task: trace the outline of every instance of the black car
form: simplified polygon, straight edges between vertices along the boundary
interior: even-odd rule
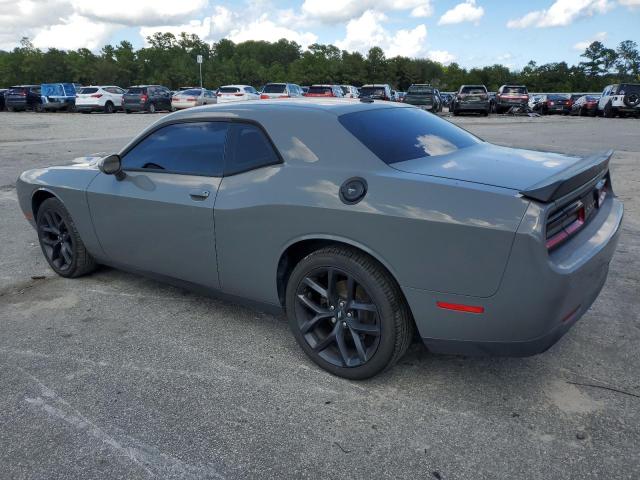
[[[22,111],[26,110],[43,111],[40,85],[20,85],[18,86],[12,86],[5,94],[5,105],[8,111]]]
[[[373,99],[385,100],[390,101],[394,101],[392,93],[392,88],[387,84],[369,84],[363,86],[359,89],[361,98],[367,97]]]
[[[486,116],[490,113],[490,104],[489,95],[486,86],[482,85],[462,85],[454,97],[449,108],[449,111],[456,115],[462,112],[475,112],[480,113]]]
[[[414,84],[409,87],[404,98],[404,102],[432,112],[442,112],[443,104],[439,91],[430,85],[422,84]]]
[[[134,111],[146,111],[150,113],[154,113],[160,110],[171,110],[171,92],[167,87],[156,85],[138,85],[129,87],[123,96],[123,108],[126,113],[130,113]]]
[[[583,95],[574,101],[571,106],[570,115],[591,116],[595,116],[597,112],[598,102],[600,97],[596,95]]]
[[[495,107],[496,113],[502,113],[515,106],[527,106],[529,101],[529,94],[526,86],[520,85],[502,85],[496,94]]]
[[[534,111],[544,115],[557,113],[566,114],[570,112],[572,103],[569,95],[561,94],[546,94],[537,97],[535,102],[532,108]]]

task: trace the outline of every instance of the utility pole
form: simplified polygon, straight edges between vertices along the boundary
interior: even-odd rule
[[[201,55],[197,55],[197,62],[199,65],[200,83],[200,88],[204,87],[203,86],[202,75],[202,70],[203,56]]]

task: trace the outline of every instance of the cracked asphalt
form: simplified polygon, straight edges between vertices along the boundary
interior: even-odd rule
[[[626,213],[622,235],[605,288],[591,309],[561,341],[544,354],[524,359],[436,356],[417,343],[394,369],[367,382],[351,382],[332,376],[313,365],[295,344],[284,319],[202,296],[106,267],[87,277],[71,281],[55,276],[40,253],[36,235],[19,212],[14,183],[21,170],[66,162],[80,155],[117,150],[159,115],[0,113],[0,477],[10,479],[236,479],[302,478],[513,479],[637,479],[640,471],[640,198],[640,121],[634,119],[458,117],[452,120],[489,141],[505,145],[580,154],[611,148],[616,151],[612,164],[614,190],[625,201]]]

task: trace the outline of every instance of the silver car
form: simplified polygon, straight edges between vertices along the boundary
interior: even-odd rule
[[[217,98],[215,93],[209,90],[202,88],[196,88],[179,91],[174,93],[171,99],[171,107],[172,111],[204,105],[215,104],[217,103]]]
[[[394,364],[404,354],[416,331],[431,351],[470,354],[533,355],[549,348],[587,311],[604,284],[617,242],[624,206],[614,195],[609,167],[610,152],[582,158],[495,146],[417,107],[368,99],[361,101],[338,99],[332,101],[292,100],[234,103],[182,111],[161,118],[116,154],[71,165],[24,171],[16,186],[22,211],[36,230],[42,251],[52,270],[65,277],[77,277],[92,272],[98,263],[130,270],[286,314],[295,338],[313,361],[334,374],[353,379],[369,378]]]

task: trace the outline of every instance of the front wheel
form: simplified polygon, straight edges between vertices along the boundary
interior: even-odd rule
[[[317,364],[331,373],[349,379],[367,379],[390,367],[400,359],[411,343],[413,332],[413,320],[399,288],[384,268],[368,255],[347,247],[328,247],[312,253],[303,259],[294,269],[287,284],[286,309],[290,327],[297,341],[308,356]]]
[[[608,102],[605,106],[604,108],[603,115],[606,118],[613,118],[615,115],[611,102]]]
[[[62,203],[56,198],[49,198],[43,202],[38,210],[36,223],[39,242],[43,253],[51,268],[61,277],[74,278],[89,273],[96,268],[96,263],[86,249],[70,215]]]

